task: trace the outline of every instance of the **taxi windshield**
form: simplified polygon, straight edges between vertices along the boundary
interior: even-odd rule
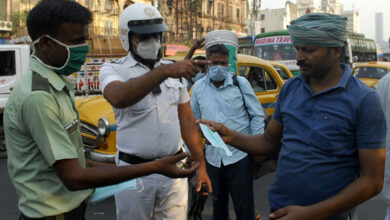
[[[375,78],[379,79],[383,77],[388,72],[385,68],[371,67],[359,67],[354,70],[355,76],[359,78]]]

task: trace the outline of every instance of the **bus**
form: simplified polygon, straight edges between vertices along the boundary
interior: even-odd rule
[[[348,39],[347,56],[349,56],[354,63],[356,62],[360,62],[377,61],[378,59],[377,49],[376,44],[374,40],[369,38],[366,38],[364,34],[350,32],[348,35]]]
[[[252,55],[252,52],[254,40],[254,36],[247,35],[249,36],[241,37],[240,37],[238,41],[239,43],[238,53],[242,54],[251,55]]]
[[[296,50],[291,41],[289,34],[287,30],[283,30],[279,31],[276,31],[259,34],[255,36],[254,43],[253,55],[261,58],[267,60],[276,61],[281,63],[286,66],[292,73],[295,76],[300,74],[300,70],[296,63]]]

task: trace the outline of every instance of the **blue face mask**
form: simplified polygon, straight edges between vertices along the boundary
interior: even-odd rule
[[[228,67],[224,66],[217,65],[215,66],[209,66],[208,71],[208,73],[210,77],[213,81],[219,82],[225,80],[226,76],[229,74]]]

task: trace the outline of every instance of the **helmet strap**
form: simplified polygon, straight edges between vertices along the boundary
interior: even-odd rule
[[[129,47],[129,51],[135,60],[143,64],[153,64],[153,65],[159,61],[162,57],[161,47],[157,55],[157,58],[152,60],[143,59],[142,57],[141,57],[133,50],[131,40],[132,35],[131,37],[132,32],[130,31],[129,30],[128,37]],[[163,36],[160,36],[160,40],[161,38]]]

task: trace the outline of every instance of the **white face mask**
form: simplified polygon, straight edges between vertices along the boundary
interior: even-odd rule
[[[161,39],[152,37],[148,39],[143,41],[140,41],[137,46],[137,54],[144,59],[148,60],[152,60],[157,58],[158,53],[160,49],[160,40]]]

